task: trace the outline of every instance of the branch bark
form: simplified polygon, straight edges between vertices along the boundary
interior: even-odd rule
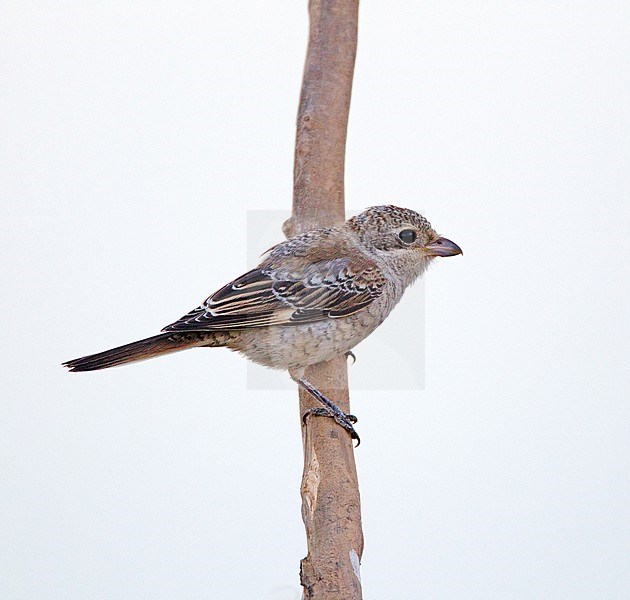
[[[309,40],[298,113],[295,154],[293,209],[292,216],[284,225],[284,232],[288,236],[319,227],[340,225],[345,219],[344,192],[344,169],[347,126],[356,51],[359,0],[309,0],[310,25]],[[359,567],[363,549],[358,482],[351,439],[333,420],[322,418],[310,418],[302,429],[304,452],[304,468],[301,488],[303,521],[306,527],[308,555],[301,562],[300,577],[305,600],[360,600],[362,596]],[[346,361],[343,357],[311,367],[305,377],[346,412],[350,413]],[[300,416],[315,405],[308,394],[300,390]]]

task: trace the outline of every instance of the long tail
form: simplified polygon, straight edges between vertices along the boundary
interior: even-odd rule
[[[221,339],[221,336],[206,332],[182,332],[180,333],[164,333],[115,348],[99,353],[64,362],[63,366],[68,368],[72,372],[89,371],[98,370],[147,359],[197,346],[223,346],[226,339]]]

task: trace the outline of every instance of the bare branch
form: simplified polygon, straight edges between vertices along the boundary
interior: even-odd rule
[[[310,34],[298,114],[295,156],[293,214],[284,226],[285,235],[291,235],[317,227],[339,225],[345,220],[344,193],[344,171],[346,136],[357,40],[358,0],[311,0],[309,5],[310,19]],[[363,548],[358,484],[352,444],[349,435],[329,418],[309,418],[303,430],[304,468],[301,490],[302,498],[302,513],[307,535],[308,555],[301,563],[301,583],[304,589],[304,598],[318,600],[360,600],[362,596],[359,569]],[[321,391],[332,398],[345,413],[350,412],[345,358],[340,358],[310,368],[305,376]],[[300,391],[300,415],[313,407],[313,401],[307,393]]]

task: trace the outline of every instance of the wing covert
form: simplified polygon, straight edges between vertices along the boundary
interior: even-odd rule
[[[346,257],[316,262],[301,261],[303,265],[288,264],[287,267],[265,264],[242,275],[213,294],[203,304],[172,324],[165,327],[163,331],[242,329],[275,325],[292,325],[348,316],[364,309],[380,295],[387,280],[375,265],[366,260],[355,260]]]

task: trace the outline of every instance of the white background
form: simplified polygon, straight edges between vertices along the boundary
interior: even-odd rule
[[[0,422],[0,598],[14,600],[66,599],[294,599],[298,594],[297,569],[305,548],[300,512],[301,443],[295,391],[247,391],[244,360],[226,351],[197,350],[111,371],[74,375],[63,372],[59,362],[153,334],[246,268],[246,212],[290,207],[294,122],[307,33],[306,2],[20,2],[1,3],[0,31],[2,396]],[[364,443],[357,452],[366,542],[362,571],[366,599],[629,599],[628,363],[629,127],[628,3],[618,1],[414,1],[361,3],[359,50],[348,143],[347,204],[354,209],[388,202],[423,210],[438,230],[464,247],[465,256],[440,261],[426,276],[426,390],[391,391],[398,373],[382,369],[383,391],[356,390],[351,399]],[[383,327],[406,331],[397,310]]]

